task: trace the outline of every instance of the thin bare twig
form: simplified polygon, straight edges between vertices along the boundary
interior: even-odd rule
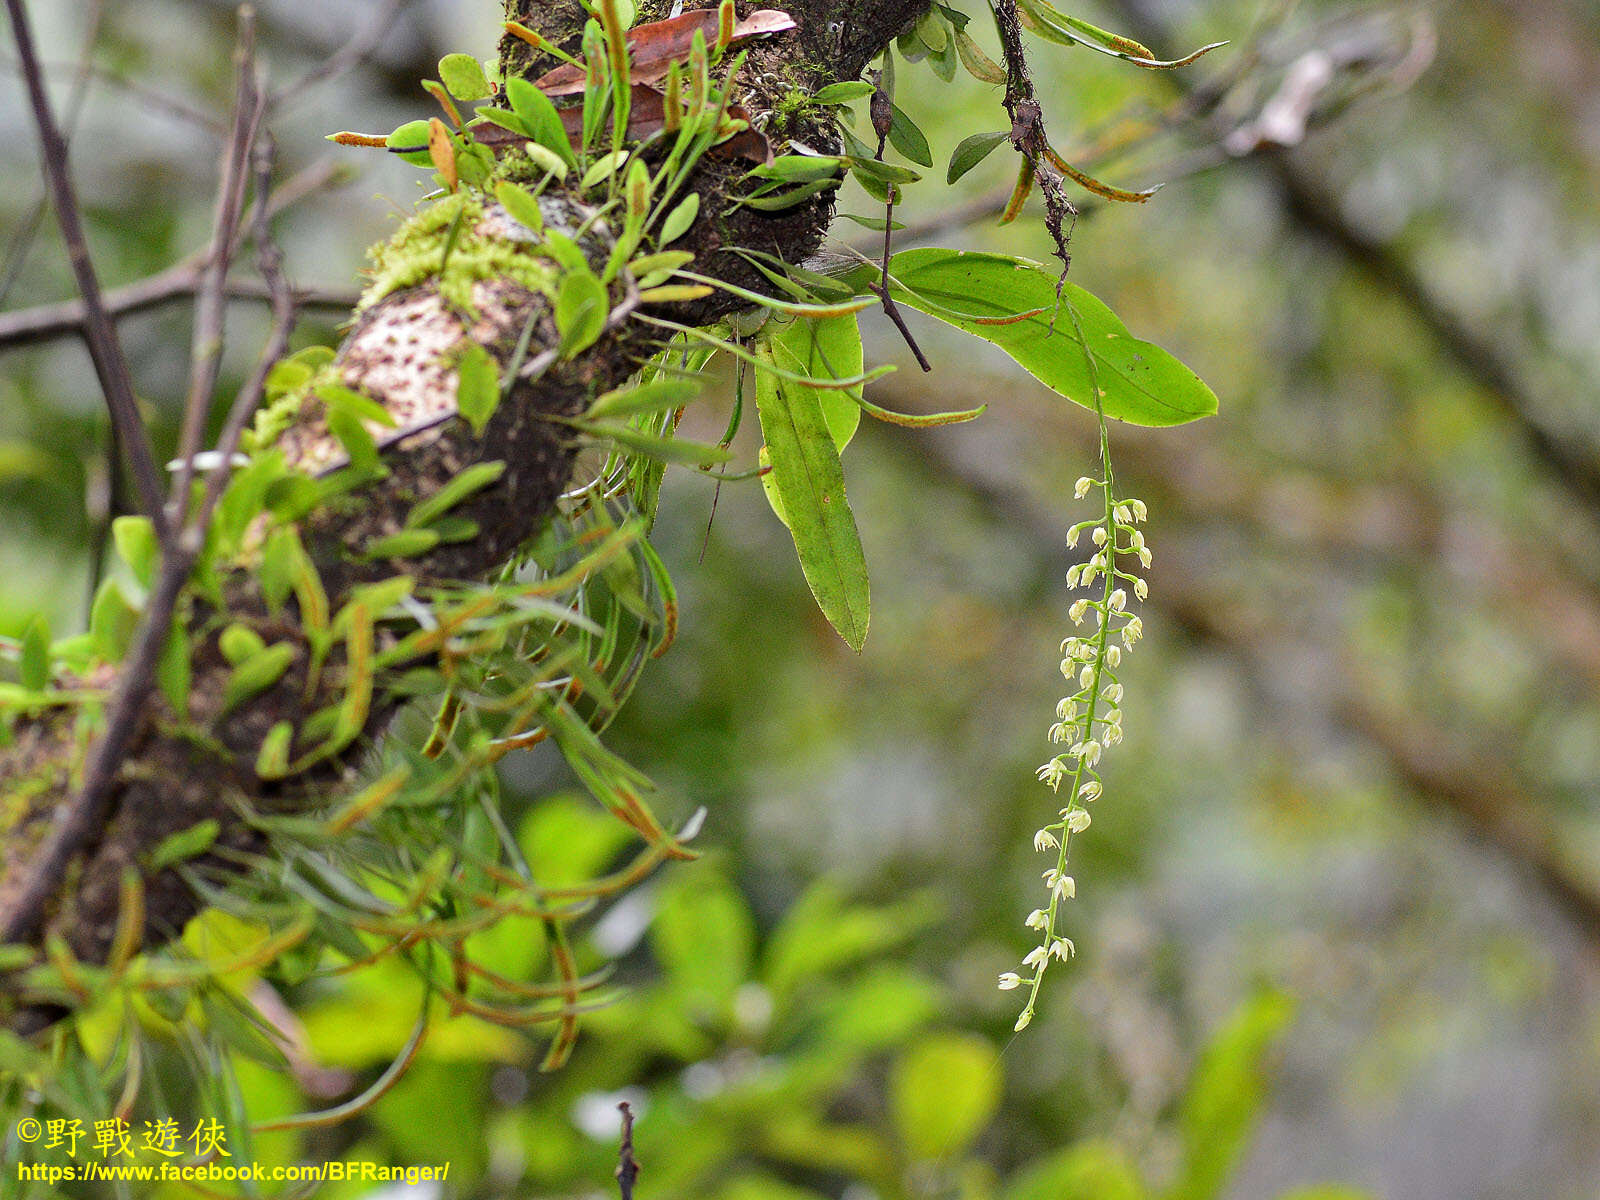
[[[162,488],[151,445],[139,415],[130,372],[113,322],[105,310],[98,278],[91,259],[75,193],[69,174],[67,151],[50,106],[23,0],[5,0],[41,145],[41,157],[59,224],[85,310],[84,336],[122,451],[127,457],[143,510],[149,516],[162,543],[170,541],[168,525],[162,506]]]
[[[234,117],[219,179],[212,239],[198,290],[191,349],[191,373],[178,446],[179,465],[168,502],[172,521],[181,524],[187,509],[194,464],[220,370],[224,345],[226,306],[225,284],[236,245],[243,206],[248,162],[264,110],[264,99],[257,88],[254,57],[256,13],[246,4],[240,8],[235,54],[237,78]]]
[[[199,286],[199,270],[191,263],[183,263],[130,285],[105,293],[107,310],[115,319],[190,300]],[[80,301],[67,301],[0,315],[0,350],[78,335],[84,322],[84,307]],[[297,287],[292,290],[295,307],[349,311],[359,299],[359,291],[350,288]],[[270,301],[271,291],[262,279],[229,279],[224,291],[231,300]]]
[[[226,124],[215,117],[180,98],[122,74],[102,64],[92,64],[87,68],[90,80],[129,94],[151,110],[163,113],[219,137],[226,135]],[[20,74],[20,63],[9,55],[0,55],[0,70]],[[61,70],[76,69],[76,64],[62,64],[45,59],[42,66],[48,75]]]
[[[196,545],[202,545],[217,505],[231,473],[231,464],[246,424],[261,402],[270,370],[287,349],[295,320],[294,294],[282,272],[282,254],[270,232],[272,205],[262,202],[255,209],[253,237],[257,248],[257,266],[271,296],[273,319],[272,331],[251,375],[237,395],[226,420],[217,447],[217,464],[211,471],[201,509],[195,521]],[[258,198],[267,196],[276,149],[270,134],[260,136],[253,155]]]
[[[410,0],[386,0],[373,13],[367,25],[340,48],[317,66],[298,79],[272,93],[267,102],[268,110],[275,110],[286,101],[299,98],[311,89],[336,78],[359,66],[373,54],[394,24],[396,17]]]
[[[87,29],[78,61],[73,69],[73,80],[63,119],[63,138],[69,142],[78,121],[93,73],[93,52],[104,13],[103,0],[96,0],[88,8]],[[30,204],[28,212],[16,231],[7,250],[5,277],[0,283],[0,303],[4,303],[20,277],[35,238],[48,208],[49,196],[41,185]]]
[[[895,183],[886,186],[887,198],[881,264],[881,282],[874,290],[881,300],[884,310],[899,331],[924,372],[931,372],[932,367],[893,300],[890,289],[890,263],[894,226],[893,217],[897,191]],[[884,80],[884,73],[872,72],[874,90],[870,104],[871,119],[878,138],[875,159],[881,163],[893,121],[893,107],[892,96]],[[885,50],[886,65],[892,51]]]
[[[199,287],[207,251],[203,248],[156,274],[105,293],[103,299],[107,311],[117,318],[192,297]],[[0,314],[0,349],[79,334],[85,318],[85,307],[79,299]],[[347,170],[334,159],[325,158],[307,167],[273,190],[268,200],[270,216],[275,216],[319,190],[342,180]],[[348,311],[356,302],[359,293],[349,288],[296,288],[293,293],[296,308],[314,307]],[[232,299],[271,300],[271,292],[264,280],[227,280],[224,291]]]

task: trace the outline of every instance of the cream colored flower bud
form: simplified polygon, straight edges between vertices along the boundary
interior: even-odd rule
[[[1021,976],[1013,972],[1000,973],[998,984],[999,990],[1006,991],[1013,990],[1020,986],[1022,982]]]
[[[1075,482],[1074,493],[1074,497],[1077,499],[1083,499],[1095,485],[1095,481],[1089,477],[1085,476],[1080,478]]]

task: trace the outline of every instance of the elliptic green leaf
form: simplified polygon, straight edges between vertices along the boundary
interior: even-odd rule
[[[495,187],[496,197],[513,219],[535,233],[541,232],[544,226],[542,212],[535,197],[526,188],[507,180],[501,180]]]
[[[1004,1194],[1004,1200],[1144,1200],[1147,1192],[1137,1172],[1120,1149],[1107,1142],[1087,1141],[1052,1154],[1023,1168],[1011,1181]]]
[[[457,409],[476,434],[480,435],[497,408],[500,397],[499,381],[494,359],[485,348],[476,343],[470,343],[461,353],[458,365]]]
[[[230,675],[224,691],[223,710],[228,711],[277,683],[294,659],[294,647],[288,643],[275,643],[234,668]]]
[[[861,376],[864,366],[864,357],[857,315],[850,314],[823,318],[800,317],[780,328],[772,339],[773,352],[778,365],[795,373],[824,380],[840,380]],[[862,384],[847,390],[834,388],[810,389],[817,395],[828,428],[840,453],[847,447],[859,425],[861,413]]]
[[[755,943],[755,923],[747,904],[736,888],[707,868],[680,873],[663,889],[651,931],[651,944],[672,986],[683,994],[683,1000],[703,1016],[721,1015],[732,1002],[736,991],[747,977]]]
[[[505,473],[507,463],[497,460],[473,464],[458,474],[431,496],[415,505],[408,514],[406,522],[408,527],[418,527],[430,524],[476,492],[494,483]],[[374,606],[376,612],[382,606]]]
[[[216,819],[207,819],[166,837],[151,851],[148,862],[148,869],[153,872],[197,856],[205,852],[215,841],[221,829]]]
[[[1220,1195],[1255,1126],[1265,1096],[1267,1062],[1270,1051],[1294,1014],[1293,1000],[1281,992],[1265,990],[1241,1004],[1203,1051],[1178,1116],[1185,1154],[1178,1178],[1168,1194],[1169,1200],[1211,1200]]]
[[[49,685],[51,670],[49,625],[43,616],[35,615],[29,621],[22,635],[19,668],[19,680],[23,688],[35,692],[43,691]]]
[[[897,106],[892,106],[892,122],[889,134],[889,142],[906,158],[922,166],[931,168],[933,164],[931,150],[925,136],[912,120]]]
[[[870,95],[874,92],[873,85],[865,81],[856,80],[830,84],[818,90],[811,98],[812,104],[825,105],[842,105]]]
[[[138,583],[148,589],[153,585],[160,552],[153,526],[148,517],[139,516],[122,516],[114,519],[112,527],[113,538],[118,554],[128,565]]]
[[[700,208],[700,197],[698,193],[692,193],[671,210],[663,220],[657,236],[657,246],[665,247],[684,234],[693,224]]]
[[[999,145],[1010,140],[1010,131],[973,134],[960,142],[952,154],[947,173],[947,183],[953,183],[983,160]]]
[[[191,677],[190,642],[181,620],[175,619],[162,649],[155,672],[156,681],[167,701],[181,718],[187,718]]]
[[[895,1064],[890,1078],[890,1104],[896,1130],[910,1155],[924,1161],[942,1161],[963,1155],[994,1115],[1000,1099],[1001,1083],[992,1046],[972,1034],[938,1034],[911,1047]]]
[[[438,64],[440,80],[453,98],[464,101],[473,101],[488,98],[492,93],[480,63],[471,55],[463,53],[452,53],[441,59]]]
[[[387,139],[388,149],[399,152],[399,158],[412,165],[427,168],[432,168],[432,159],[428,147],[430,124],[425,120],[415,120],[404,124],[394,130]]]
[[[1189,368],[1160,347],[1134,338],[1116,315],[1091,293],[1071,283],[1064,284],[1057,312],[1056,275],[1034,262],[1009,256],[928,248],[901,252],[890,261],[894,299],[997,345],[1053,391],[1093,411],[1095,406],[1085,348],[1077,341],[1068,302],[1076,310],[1094,365],[1106,416],[1144,426],[1174,426],[1216,413],[1217,397]],[[878,270],[865,263],[847,277],[859,290],[877,279]],[[1030,310],[1039,310],[1019,320],[1006,319]]]
[[[91,606],[90,631],[95,654],[104,662],[119,662],[124,655],[136,629],[139,613],[127,600],[116,580],[108,579],[102,583]]]
[[[537,143],[556,153],[569,168],[576,169],[578,162],[558,113],[550,99],[528,81],[520,77],[512,77],[506,83],[506,96],[513,111]]]
[[[603,284],[590,271],[571,271],[564,276],[554,306],[554,316],[560,336],[560,354],[564,358],[570,359],[593,345],[603,331],[609,312],[609,297]]]

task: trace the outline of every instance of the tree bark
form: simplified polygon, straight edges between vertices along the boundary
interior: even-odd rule
[[[84,748],[68,712],[58,709],[18,720],[0,768],[0,929],[7,940],[41,947],[50,934],[82,962],[104,963],[117,931],[125,872],[139,873],[146,901],[142,945],[157,946],[177,936],[201,903],[173,869],[149,870],[147,854],[164,839],[209,819],[221,830],[203,869],[224,874],[260,841],[241,813],[313,811],[337,797],[399,706],[374,701],[363,735],[340,757],[284,782],[261,780],[254,767],[266,732],[282,720],[300,723],[341,695],[346,667],[336,652],[308,696],[308,644],[294,609],[272,616],[250,571],[241,567],[228,576],[223,614],[196,600],[184,618],[193,652],[187,730],[159,696],[149,703],[111,791],[106,817],[60,871],[41,861],[39,850],[71,799]],[[326,504],[301,522],[301,535],[335,610],[359,583],[407,573],[420,583],[486,580],[548,522],[572,472],[574,448],[570,431],[547,417],[580,413],[597,395],[624,382],[658,345],[647,326],[621,319],[583,355],[513,385],[480,437],[454,411],[457,373],[450,364],[468,342],[482,345],[503,371],[527,322],[536,330],[527,360],[556,344],[555,324],[544,295],[509,278],[475,283],[470,318],[443,298],[436,277],[383,297],[361,312],[336,357],[343,382],[402,415],[405,432],[381,447],[389,477],[360,491],[358,503]],[[784,97],[858,75],[872,56],[929,6],[926,0],[771,0],[796,18],[798,29],[754,43],[736,88],[756,124],[821,150],[838,143],[825,109],[801,109],[794,127],[778,131],[769,124]],[[763,251],[799,263],[818,248],[831,217],[832,193],[779,213],[727,207],[745,169],[706,156],[688,186],[702,195],[699,220],[675,247],[694,250],[696,270],[748,288],[765,283],[733,248]],[[478,536],[419,557],[365,563],[356,552],[370,540],[402,529],[409,509],[475,462],[504,461],[505,474],[454,511],[478,523]],[[217,645],[220,628],[244,621],[270,642],[293,645],[295,661],[276,685],[228,711],[222,697],[232,667]],[[575,0],[505,0],[505,13],[575,50],[585,17]],[[312,468],[338,450],[316,418],[302,418],[278,442],[292,461]],[[705,324],[732,310],[736,302],[721,293],[659,310],[684,324]],[[540,197],[547,227],[572,231],[589,215],[575,197],[555,191]],[[525,43],[508,37],[500,47],[507,74],[537,75],[549,67]],[[0,1019],[20,1031],[37,1030],[52,1014],[0,994]],[[490,203],[474,234],[515,243],[520,229]],[[597,223],[584,248],[604,259],[610,235]],[[669,0],[641,3],[640,22],[668,16]]]

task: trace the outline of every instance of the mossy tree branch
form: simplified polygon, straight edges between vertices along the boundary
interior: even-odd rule
[[[82,962],[104,962],[117,936],[127,876],[139,877],[144,898],[143,946],[175,938],[200,904],[176,871],[150,866],[152,848],[198,823],[216,821],[219,832],[201,867],[225,872],[260,844],[247,813],[315,811],[339,797],[399,706],[377,688],[360,735],[338,754],[287,780],[262,779],[255,766],[267,733],[286,720],[298,729],[316,711],[338,703],[354,672],[338,647],[319,671],[297,607],[274,611],[246,560],[225,571],[220,604],[191,596],[182,618],[190,647],[188,712],[178,713],[157,693],[144,708],[108,792],[104,819],[72,845],[64,870],[41,862],[40,851],[73,795],[85,747],[68,708],[19,719],[0,762],[0,923],[16,941],[39,946],[54,938]],[[435,273],[372,300],[360,312],[333,365],[342,384],[373,398],[398,419],[405,432],[381,447],[387,477],[305,516],[298,531],[334,611],[361,584],[405,574],[418,584],[489,579],[550,520],[573,468],[571,431],[549,417],[579,414],[597,395],[624,382],[660,344],[649,326],[628,320],[621,304],[592,348],[567,362],[552,353],[559,339],[547,291],[515,273],[484,273],[470,282],[470,308],[449,300]],[[762,118],[792,94],[858,75],[872,56],[929,6],[926,0],[793,0],[785,6],[799,28],[756,44],[736,85],[748,110]],[[744,170],[708,155],[686,185],[702,196],[699,219],[675,247],[695,251],[697,271],[747,287],[763,284],[734,247],[802,260],[818,247],[831,215],[831,193],[776,214],[728,205]],[[370,560],[362,553],[374,540],[403,530],[408,512],[474,463],[504,462],[501,477],[453,511],[477,524],[477,535],[415,557]],[[481,345],[504,373],[529,328],[533,338],[525,360],[549,364],[540,375],[515,378],[481,435],[454,413],[461,350]],[[228,702],[231,664],[219,636],[228,624],[245,624],[268,643],[292,647],[291,663],[275,683],[242,704]],[[584,15],[576,1],[505,0],[505,16],[535,25],[562,45],[576,46]],[[293,414],[277,442],[292,463],[312,471],[333,443],[318,414]],[[527,233],[491,203],[464,230],[487,260],[517,252]],[[555,190],[539,197],[546,227],[577,236],[591,215],[574,196]],[[720,293],[658,310],[684,324],[707,324],[738,303]],[[793,128],[767,131],[824,148],[836,141],[827,116],[802,108]],[[544,70],[527,45],[509,38],[500,51],[509,76]],[[592,260],[610,251],[605,224],[590,223],[581,243]],[[36,1030],[51,1014],[13,1004],[8,1017],[16,1030]],[[641,22],[668,16],[668,0],[641,4]],[[81,686],[107,689],[118,680],[96,677]],[[398,639],[378,628],[380,651]]]

